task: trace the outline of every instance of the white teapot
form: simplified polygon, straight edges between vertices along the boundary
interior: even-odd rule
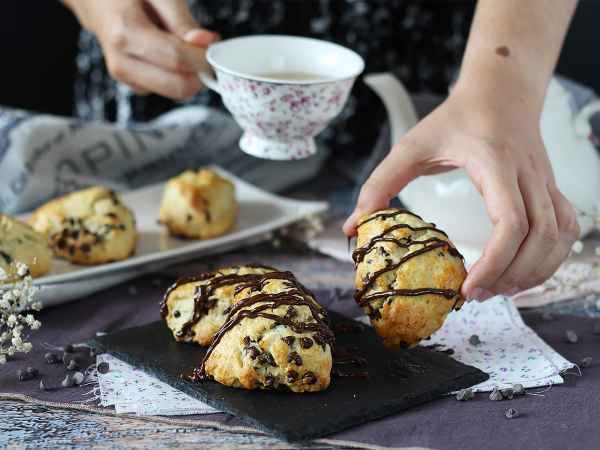
[[[562,193],[581,211],[592,211],[600,202],[600,154],[590,141],[591,130],[589,119],[593,113],[600,111],[600,100],[593,99],[579,111],[575,110],[572,94],[563,87],[559,81],[552,79],[549,85],[540,122],[542,135],[555,175],[557,184]],[[469,179],[465,171],[459,169],[444,173],[420,177],[409,184],[399,195],[400,200],[409,209],[436,223],[449,234],[465,254],[468,261],[474,261],[480,254],[490,234],[492,228],[482,198]],[[390,73],[368,75],[363,79],[378,95],[386,107],[392,131],[392,142],[396,142],[419,121],[414,106],[404,86]],[[592,229],[591,221],[581,218],[582,236]]]

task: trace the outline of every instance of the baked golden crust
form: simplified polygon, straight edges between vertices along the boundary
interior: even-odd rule
[[[19,262],[28,266],[31,277],[38,277],[50,271],[52,264],[52,252],[47,243],[45,237],[37,232],[27,224],[3,214],[0,214],[0,269],[4,278],[0,278],[0,283],[12,282],[17,279],[16,268],[15,263]]]
[[[466,276],[463,260],[446,235],[434,225],[407,211],[395,209],[387,209],[362,217],[358,225],[357,247],[353,254],[356,266],[356,300],[370,318],[372,324],[387,346],[414,346],[440,328],[449,312],[454,308],[460,308],[464,301],[460,294],[460,288]]]
[[[202,169],[196,172],[189,170],[168,181],[164,193],[159,213],[159,221],[166,226],[172,235],[196,239],[206,239],[219,236],[230,230],[235,223],[238,210],[234,185],[211,169]]]
[[[69,194],[46,203],[33,214],[29,221],[33,228],[45,235],[56,256],[66,259],[73,263],[91,265],[126,259],[134,253],[137,237],[133,213],[124,205],[113,191],[103,187],[96,186]]]
[[[265,266],[249,265],[225,267],[199,276],[180,280],[170,287],[165,296],[161,313],[174,337],[179,342],[195,343],[205,346],[209,345],[214,335],[226,320],[228,310],[234,301],[235,288],[245,280],[243,276],[252,274],[259,275],[274,271],[275,269]],[[222,285],[218,286],[218,280],[222,281]],[[240,276],[237,280],[234,276]]]
[[[326,317],[325,312],[314,299],[294,278],[290,272],[273,272],[265,275],[245,289],[241,290],[236,294],[232,310],[223,326],[215,336],[201,368],[201,375],[228,386],[249,389],[285,389],[296,393],[320,391],[328,387],[331,379],[333,334],[324,321]]]

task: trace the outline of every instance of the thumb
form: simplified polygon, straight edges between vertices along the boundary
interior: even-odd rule
[[[152,0],[151,4],[160,17],[166,29],[176,35],[181,39],[189,43],[197,46],[206,47],[218,39],[218,35],[208,30],[201,28],[197,21],[193,17],[185,0],[171,0],[167,1],[161,0]]]
[[[362,216],[387,207],[391,199],[396,195],[411,181],[421,174],[419,161],[421,153],[417,147],[408,147],[395,145],[385,159],[379,164],[361,188],[355,209],[343,225],[343,232],[350,237],[356,234],[356,226]]]

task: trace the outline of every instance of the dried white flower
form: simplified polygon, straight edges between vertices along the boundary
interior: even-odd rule
[[[12,284],[0,285],[0,364],[5,364],[9,357],[17,353],[26,353],[32,350],[32,344],[26,341],[27,337],[25,333],[26,329],[36,330],[40,328],[41,324],[32,314],[26,314],[22,312],[30,309],[37,310],[41,309],[41,304],[34,301],[38,288],[34,286],[27,266],[17,262],[14,272],[19,279]],[[0,275],[6,276],[5,272],[1,271]]]

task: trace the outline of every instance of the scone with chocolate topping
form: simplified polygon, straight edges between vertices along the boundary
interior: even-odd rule
[[[252,265],[226,267],[194,277],[190,277],[179,280],[167,290],[161,308],[161,315],[172,332],[175,339],[179,342],[194,342],[204,346],[208,346],[217,330],[223,325],[234,299],[235,288],[239,285],[263,274],[277,270],[266,266]]]
[[[447,235],[433,224],[426,222],[416,215],[407,211],[398,209],[386,209],[361,218],[357,228],[357,247],[352,254],[356,267],[356,301],[370,318],[372,324],[387,346],[393,347],[398,346],[412,347],[438,330],[451,310],[460,308],[464,301],[460,294],[460,289],[466,275],[462,257],[449,240]]]
[[[331,378],[333,334],[327,324],[326,312],[316,301],[311,293],[299,284],[290,272],[270,272],[237,287],[234,302],[225,322],[216,334],[197,373],[198,377],[212,379],[227,386],[251,389],[281,389],[296,392],[311,392],[323,390],[329,386]]]
[[[27,224],[3,214],[0,214],[0,268],[1,272],[0,283],[12,282],[18,278],[16,272],[17,267],[15,263],[22,263],[27,266],[32,277],[37,277],[46,273],[51,269],[52,263],[52,252],[47,243],[45,237],[37,232]]]
[[[56,256],[66,259],[73,263],[91,265],[126,259],[134,252],[137,238],[133,213],[122,203],[115,192],[103,187],[93,187],[75,192],[53,200],[40,207],[29,220],[34,229],[45,235]]]
[[[168,181],[164,193],[159,214],[159,221],[166,226],[172,235],[195,239],[205,239],[219,236],[230,230],[234,225],[238,210],[234,185],[211,169],[202,169],[196,172],[189,170]]]

